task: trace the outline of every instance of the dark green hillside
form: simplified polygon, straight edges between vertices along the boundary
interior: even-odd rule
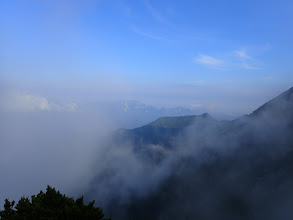
[[[157,187],[151,189],[143,196],[134,192],[130,201],[122,206],[118,203],[110,203],[108,210],[109,215],[118,219],[126,219],[135,218],[143,220],[152,219],[192,219],[211,220],[215,219],[224,220],[228,219],[247,220],[263,219],[272,220],[280,219],[289,220],[293,219],[293,174],[293,87],[262,106],[251,114],[232,121],[216,121],[207,114],[196,116],[172,117],[164,117],[139,128],[128,130],[121,130],[117,133],[133,144],[135,152],[142,164],[153,164],[154,170],[172,170],[164,178]],[[150,144],[158,144],[168,149],[166,152],[158,151]],[[123,209],[123,216],[117,211]],[[147,182],[148,177],[143,181]]]
[[[209,114],[205,113],[201,115],[184,116],[176,117],[162,117],[153,122],[147,125],[155,127],[174,128],[184,128],[191,125],[197,121],[198,120],[206,119],[210,120],[214,120]]]
[[[120,129],[115,133],[115,137],[116,141],[127,140],[131,142],[138,148],[143,144],[159,144],[167,148],[172,147],[172,142],[173,138],[177,136],[184,131],[186,127],[198,124],[206,124],[212,122],[216,122],[216,120],[212,118],[209,114],[205,113],[201,115],[188,116],[170,117],[162,117],[153,122],[141,127],[133,129]]]

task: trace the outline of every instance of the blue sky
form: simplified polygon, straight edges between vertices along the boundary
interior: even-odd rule
[[[280,1],[262,0],[248,1],[220,1],[162,0],[158,1],[144,0],[85,0],[26,0],[2,0],[0,8],[0,78],[2,87],[9,87],[53,99],[65,99],[80,102],[94,101],[98,99],[137,99],[149,104],[160,105],[183,105],[202,104],[225,110],[229,106],[240,112],[251,110],[289,87],[293,86],[293,2],[288,0]]]

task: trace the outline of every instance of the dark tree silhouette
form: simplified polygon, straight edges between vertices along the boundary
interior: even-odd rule
[[[90,202],[88,205],[84,205],[83,196],[75,200],[62,194],[54,188],[47,186],[46,193],[41,191],[37,196],[33,195],[30,200],[28,197],[22,197],[15,206],[15,201],[10,202],[7,198],[5,201],[4,210],[0,211],[0,216],[2,220],[10,219],[14,220],[35,220],[39,219],[48,220],[70,220],[78,219],[101,220],[108,220],[104,216],[102,209],[94,206],[95,201]]]

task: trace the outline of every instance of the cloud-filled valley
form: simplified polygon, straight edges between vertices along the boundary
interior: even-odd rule
[[[292,88],[250,114],[234,121],[217,121],[206,114],[192,118],[188,118],[188,122],[182,124],[183,117],[174,122],[172,118],[160,119],[155,122],[139,128],[130,130],[120,130],[115,134],[116,139],[104,144],[110,148],[109,152],[116,152],[99,157],[96,169],[97,175],[91,182],[88,193],[89,198],[100,200],[109,215],[116,219],[128,219],[132,218],[147,219],[291,219],[293,214],[291,210],[293,190],[292,191],[293,178],[291,174],[293,160],[292,155],[292,123],[293,119]],[[107,165],[107,169],[100,169],[103,160]]]
[[[42,0],[20,1],[2,0],[0,6],[0,218],[53,219],[79,219],[83,216],[94,216],[100,220],[141,220],[148,219],[169,220],[176,219],[218,220],[240,219],[266,220],[293,219],[293,87],[292,61],[293,53],[293,2],[289,0],[281,1],[191,1],[141,0],[137,1],[115,0]]]
[[[233,120],[217,120],[207,113],[190,116],[183,115],[206,109],[189,109],[181,108],[159,109],[136,102],[125,102],[108,104],[102,103],[93,103],[81,106],[74,110],[56,108],[50,109],[41,107],[54,103],[41,96],[28,94],[15,96],[20,105],[12,109],[2,108],[0,116],[1,172],[2,177],[0,193],[2,198],[16,199],[24,195],[32,194],[48,185],[52,185],[73,196],[84,194],[87,201],[94,199],[105,211],[106,215],[116,219],[178,219],[183,218],[190,219],[290,219],[293,215],[291,209],[293,192],[292,188],[293,180],[292,173],[293,153],[292,145],[293,117],[293,92],[292,88],[262,106],[250,114]],[[117,129],[118,125],[126,124],[122,121],[118,121],[126,116],[129,128],[140,123],[140,127],[129,129]],[[148,124],[145,121],[156,117],[160,118]],[[160,117],[169,114],[173,117]],[[144,120],[136,121],[145,116]]]

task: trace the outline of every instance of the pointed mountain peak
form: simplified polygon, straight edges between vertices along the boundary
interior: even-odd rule
[[[278,96],[274,99],[282,99],[286,101],[293,102],[293,87],[292,87],[286,91],[282,93]]]
[[[279,115],[277,114],[282,115],[287,114],[285,115],[292,114],[293,114],[293,87],[291,87],[291,88],[284,92],[279,95],[268,102],[261,106],[256,110],[252,113],[251,112],[250,116],[254,116],[259,115],[266,112],[268,114]]]

